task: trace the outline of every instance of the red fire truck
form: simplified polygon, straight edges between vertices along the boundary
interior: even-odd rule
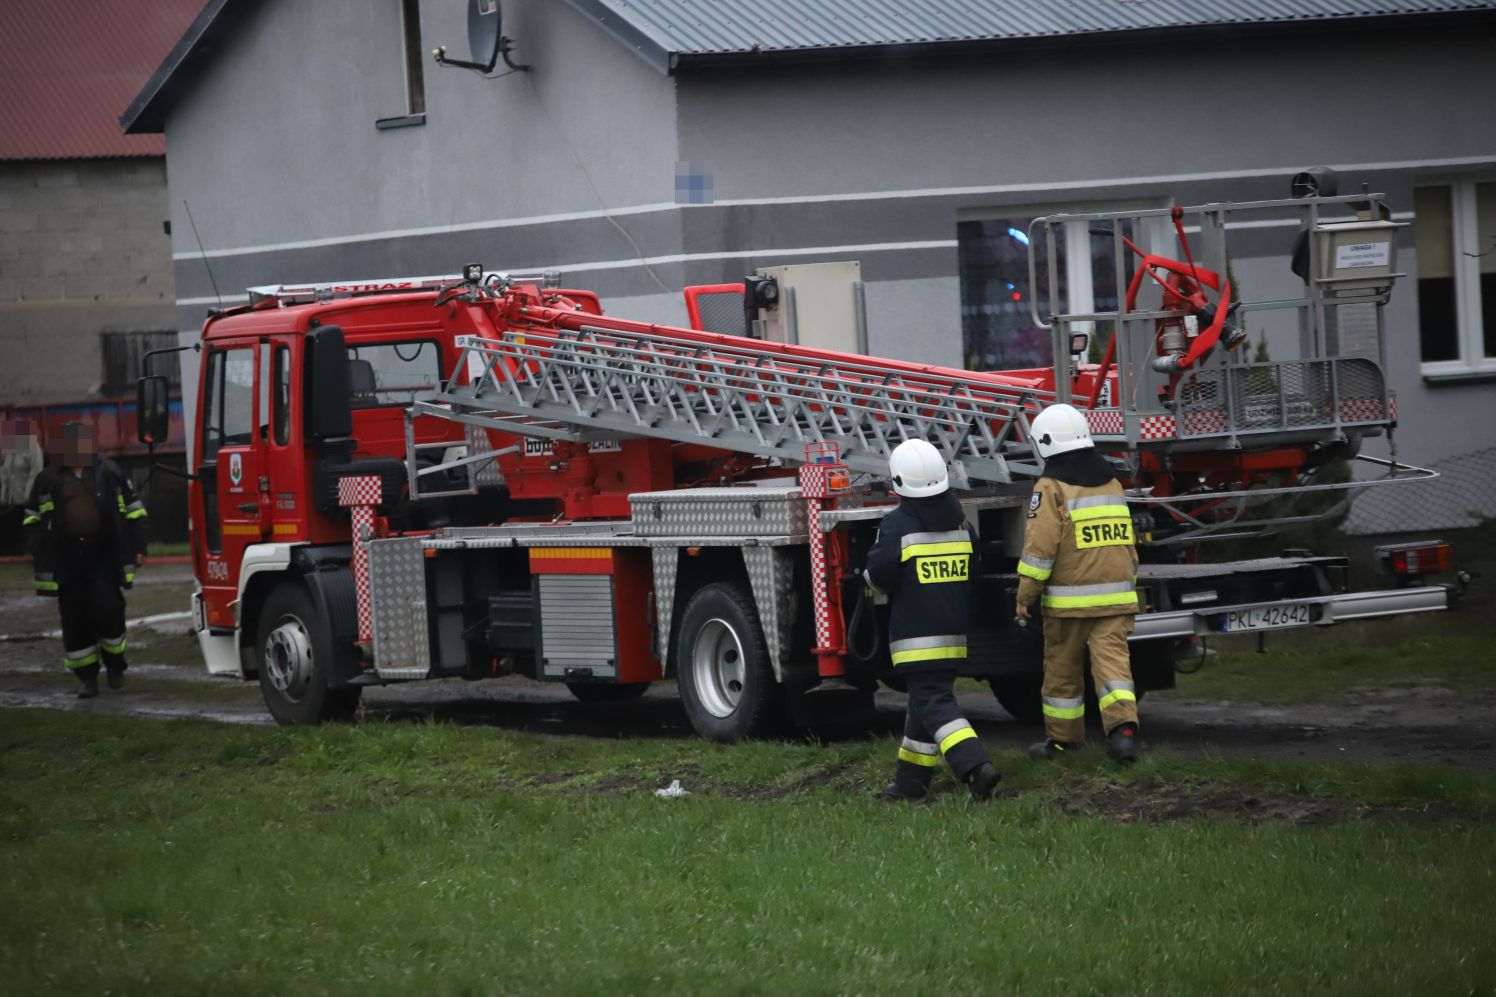
[[[1055,364],[1036,370],[973,373],[803,345],[791,314],[783,342],[702,330],[700,289],[689,293],[695,330],[609,317],[593,292],[559,289],[554,279],[487,274],[254,289],[250,303],[211,314],[202,332],[190,471],[195,627],[210,672],[259,680],[269,711],[283,724],[349,716],[364,686],[439,677],[517,674],[564,684],[582,701],[625,701],[672,677],[700,735],[725,742],[769,730],[806,694],[835,693],[860,703],[892,675],[876,606],[856,577],[891,496],[882,477],[889,452],[904,439],[925,438],[945,454],[985,553],[965,674],[990,681],[1002,705],[1021,717],[1038,713],[1038,635],[1015,627],[1012,608],[1028,491],[1041,466],[1026,439],[1029,418],[1046,404],[1067,400],[1087,411],[1095,437],[1126,479],[1144,554],[1133,659],[1139,691],[1172,685],[1176,655],[1196,638],[1448,608],[1454,589],[1422,580],[1449,563],[1447,547],[1403,553],[1396,588],[1347,592],[1344,558],[1289,554],[1211,564],[1200,554],[1214,537],[1262,536],[1306,517],[1282,503],[1427,478],[1431,472],[1357,456],[1361,440],[1393,432],[1396,401],[1383,380],[1381,312],[1396,276],[1394,227],[1378,195],[1039,218],[1029,232],[1034,268],[1048,247],[1050,302],[1035,302],[1033,322],[1052,331]],[[1226,277],[1227,235],[1244,213],[1301,216],[1302,298],[1246,303]],[[1058,279],[1055,245],[1077,226],[1112,236],[1120,296],[1105,310]],[[1302,355],[1290,361],[1246,362],[1233,329],[1273,309],[1301,324]],[[750,320],[793,305],[759,279],[703,290],[748,303]],[[142,378],[141,439],[163,438],[164,381]],[[1373,474],[1327,482],[1322,471],[1352,459]],[[1109,337],[1100,363],[1083,361],[1092,335]]]

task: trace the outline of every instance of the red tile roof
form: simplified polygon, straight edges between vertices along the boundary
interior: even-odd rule
[[[56,0],[4,0],[0,42],[0,160],[164,156],[163,135],[125,135],[117,119],[202,9],[205,0],[111,0],[101,3],[75,3]]]

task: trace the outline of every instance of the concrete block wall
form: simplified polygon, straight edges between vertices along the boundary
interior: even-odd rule
[[[0,162],[0,401],[27,403],[85,400],[96,396],[103,380],[100,332],[166,329],[175,328],[175,300],[170,241],[161,224],[169,215],[164,159],[163,158]]]

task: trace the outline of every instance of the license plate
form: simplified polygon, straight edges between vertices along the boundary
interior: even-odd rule
[[[1303,626],[1312,623],[1310,603],[1289,603],[1263,607],[1257,607],[1227,612],[1224,632],[1234,632]]]

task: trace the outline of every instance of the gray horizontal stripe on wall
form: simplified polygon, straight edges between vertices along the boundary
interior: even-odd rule
[[[1063,204],[1074,210],[1096,210],[1110,203],[1197,203],[1283,197],[1288,179],[1251,178],[1215,183],[1200,181],[1114,191],[1042,192],[1038,194],[948,194],[849,201],[700,206],[622,216],[616,220],[630,233],[639,250],[606,218],[585,218],[485,230],[433,234],[220,256],[208,260],[219,289],[227,296],[253,285],[457,272],[465,262],[481,262],[486,268],[519,270],[584,264],[592,268],[565,278],[567,284],[615,296],[679,291],[685,284],[737,280],[752,267],[861,258],[867,281],[955,277],[959,265],[955,246],[917,249],[896,248],[814,256],[769,253],[806,247],[878,245],[918,242],[955,242],[960,220],[1025,216]],[[1297,231],[1285,214],[1280,225],[1233,230],[1231,247],[1234,258],[1289,257]],[[184,255],[175,262],[176,291],[181,299],[207,298],[214,293],[202,260]],[[1391,207],[1398,212],[1411,207],[1411,186],[1405,176],[1368,174],[1369,179],[1395,181]],[[742,256],[650,264],[659,283],[637,261],[641,249],[645,258],[714,255],[742,250]],[[1399,230],[1399,244],[1411,245],[1410,227]]]

